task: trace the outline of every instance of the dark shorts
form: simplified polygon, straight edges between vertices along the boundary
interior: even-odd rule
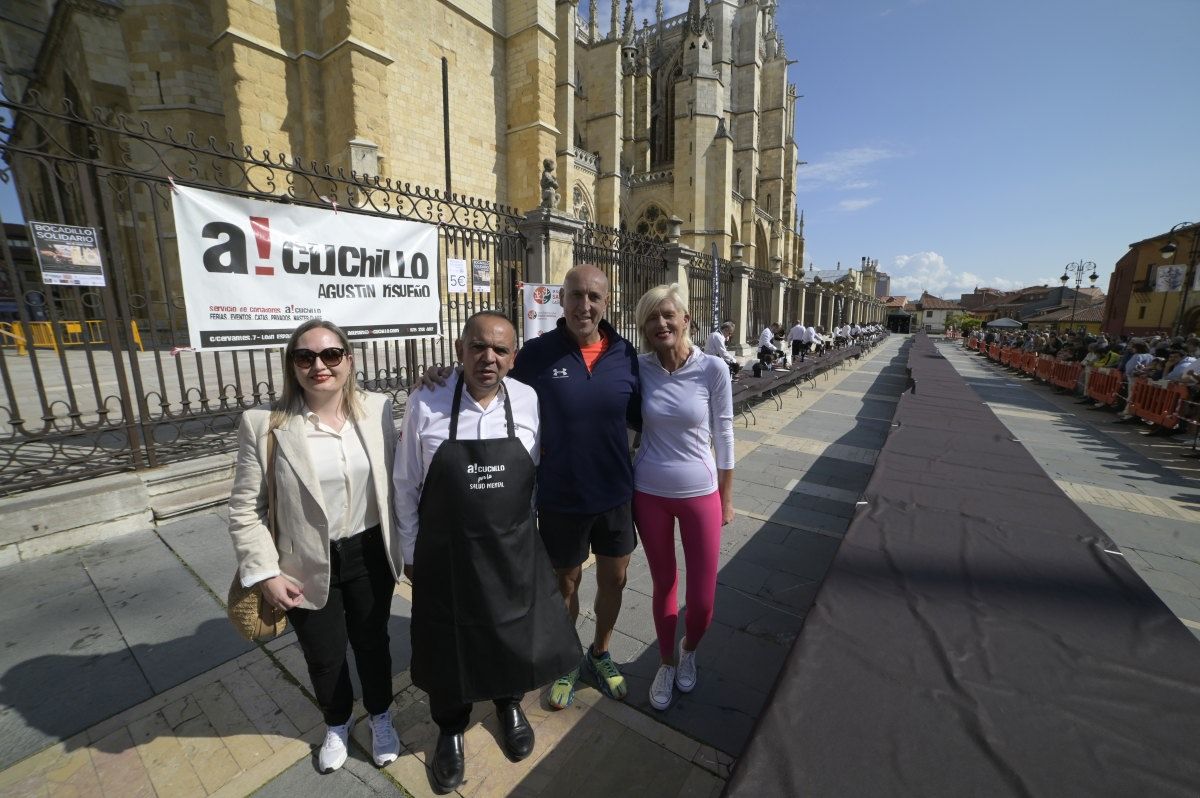
[[[577,514],[538,510],[539,531],[553,567],[560,570],[574,568],[587,560],[589,549],[598,556],[621,557],[631,554],[636,546],[636,536],[630,503],[626,503],[597,514]]]

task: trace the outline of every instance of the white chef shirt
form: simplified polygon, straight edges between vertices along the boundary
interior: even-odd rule
[[[758,344],[760,349],[765,347],[771,350],[779,351],[773,342],[774,336],[774,331],[769,327],[765,327],[760,336]]]
[[[410,395],[405,413],[401,440],[397,448],[393,475],[397,528],[405,564],[412,564],[418,530],[418,508],[425,476],[438,448],[448,439],[455,382],[462,377],[457,375],[444,385],[431,390],[421,389]],[[464,384],[461,401],[457,435],[460,440],[481,440],[507,437],[503,392],[497,394],[486,408],[481,407]],[[537,464],[540,448],[539,410],[536,392],[527,385],[505,377],[502,383],[511,403],[515,434]]]

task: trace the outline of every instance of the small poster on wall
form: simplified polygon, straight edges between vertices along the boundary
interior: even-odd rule
[[[461,259],[447,259],[447,273],[448,293],[466,293],[467,279],[467,264],[465,260]]]
[[[88,286],[102,286],[106,284],[96,228],[33,221],[29,221],[33,248],[37,255],[45,285]]]
[[[490,261],[485,260],[472,260],[473,291],[479,293],[490,293],[492,278]]]
[[[561,285],[525,283],[521,285],[524,311],[524,340],[528,341],[554,329],[563,314],[563,310],[560,299]]]

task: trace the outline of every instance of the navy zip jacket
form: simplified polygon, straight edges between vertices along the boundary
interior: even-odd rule
[[[534,388],[539,399],[542,449],[538,470],[537,501],[539,509],[565,513],[597,514],[631,501],[633,493],[633,472],[626,426],[640,427],[640,397],[636,348],[603,319],[599,327],[610,343],[589,373],[578,345],[561,318],[555,330],[526,342],[519,351],[509,376]]]

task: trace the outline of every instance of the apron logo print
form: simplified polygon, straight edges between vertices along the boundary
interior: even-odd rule
[[[568,370],[565,368],[553,368],[552,371],[552,377],[557,379],[558,378],[564,378],[568,377]]]
[[[504,464],[489,465],[472,463],[466,466],[466,474],[474,476],[474,481],[468,483],[468,490],[483,490],[504,488],[504,481],[493,481],[493,474],[502,473],[507,469]]]
[[[484,465],[471,463],[466,467],[466,474],[484,474],[500,472],[504,472],[506,468],[505,464],[493,465]]]

